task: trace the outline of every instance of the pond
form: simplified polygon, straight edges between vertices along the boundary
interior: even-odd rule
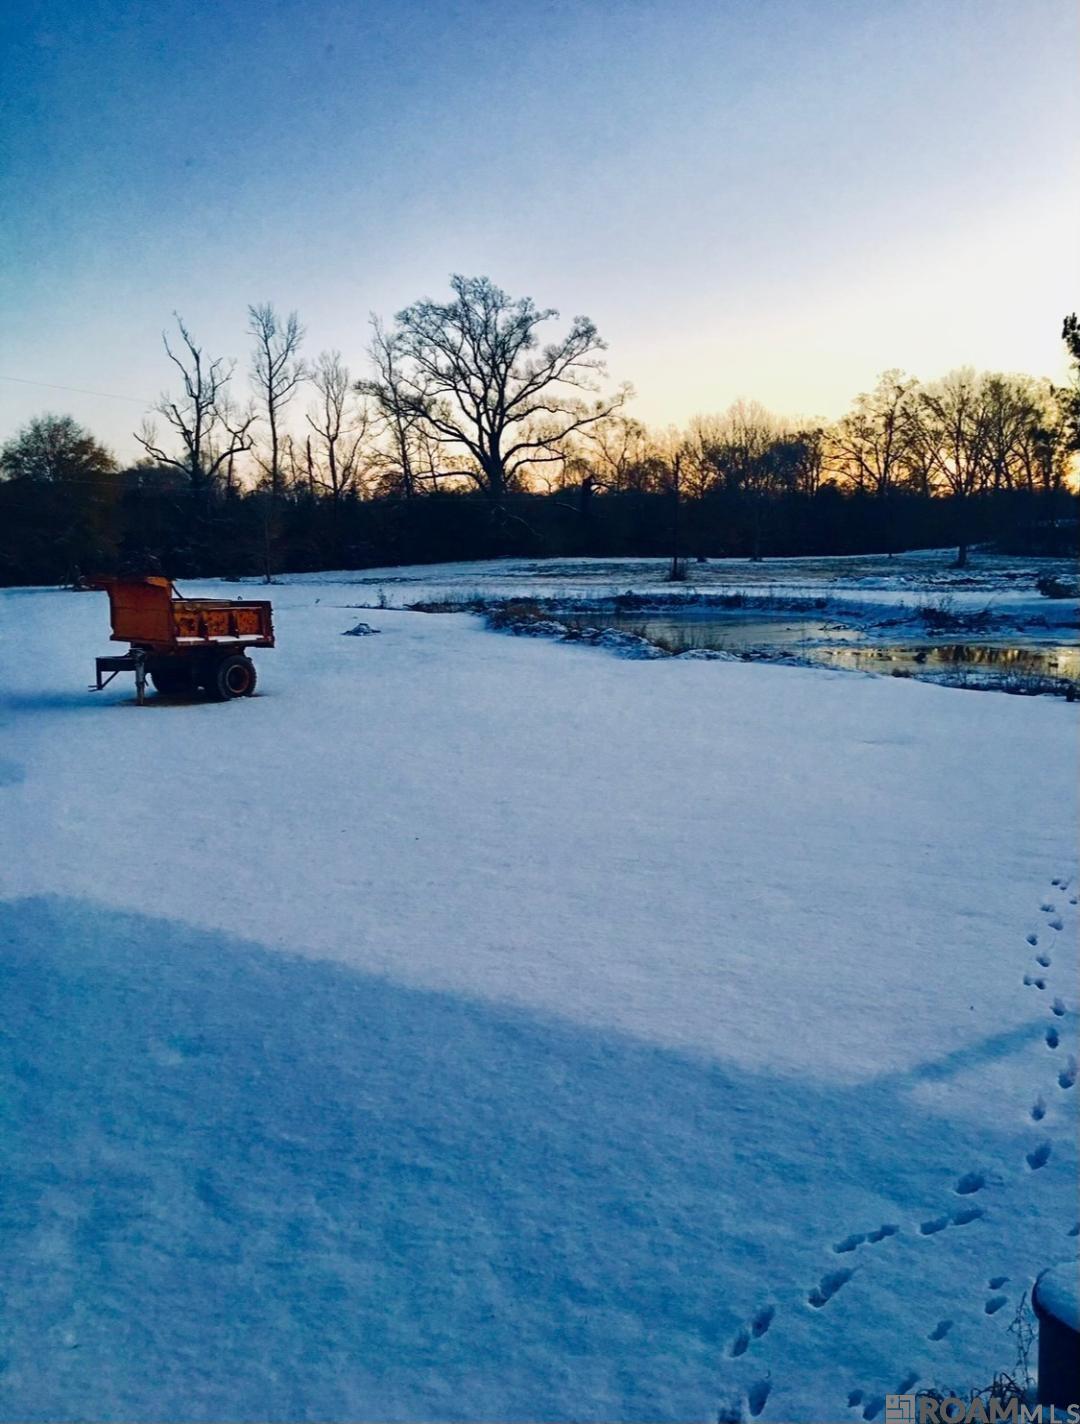
[[[612,627],[641,636],[675,654],[695,650],[713,650],[748,657],[795,659],[813,664],[887,675],[923,677],[982,686],[1013,686],[1025,680],[1049,679],[1060,686],[1034,690],[1064,690],[1063,683],[1080,687],[1080,647],[1060,642],[1021,641],[1022,635],[998,639],[958,640],[955,634],[937,641],[921,633],[916,641],[896,642],[895,629],[890,630],[890,642],[879,641],[872,631],[809,615],[704,611],[688,609],[684,612],[617,611],[600,613],[563,610],[553,615],[571,627]]]
[[[807,650],[807,659],[813,662],[871,672],[901,673],[916,676],[937,671],[970,671],[986,674],[986,680],[1027,677],[1064,679],[1080,686],[1080,648],[1059,644],[1024,646],[1002,643],[954,643],[944,644],[864,645],[852,647],[823,647]]]
[[[719,613],[715,610],[702,611],[690,608],[685,611],[633,611],[597,612],[557,611],[552,616],[571,627],[612,627],[639,635],[674,653],[700,649],[740,653],[765,648],[788,652],[824,642],[843,644],[861,640],[864,635],[860,630],[812,616],[794,615],[787,611],[774,614],[760,611]]]

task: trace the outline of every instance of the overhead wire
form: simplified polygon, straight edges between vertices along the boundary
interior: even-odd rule
[[[124,401],[146,407],[152,405],[154,401],[119,394],[68,386],[60,384],[40,381],[0,374],[0,380],[25,385],[74,393],[109,399]]]

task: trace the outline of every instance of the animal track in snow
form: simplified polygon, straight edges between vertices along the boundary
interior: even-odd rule
[[[1026,940],[1029,945],[1033,947],[1037,946],[1038,942],[1038,936],[1035,932],[1031,932],[1026,935]]]
[[[984,1215],[983,1209],[979,1207],[970,1207],[956,1212],[951,1215],[945,1215],[922,1222],[919,1227],[920,1234],[927,1236],[936,1234],[951,1225],[960,1226],[968,1224],[980,1218]]]
[[[875,1419],[884,1407],[885,1403],[884,1397],[880,1395],[875,1395],[867,1402],[862,1414],[862,1418],[867,1421],[871,1421]]]
[[[848,1408],[854,1408],[862,1403],[864,1396],[864,1391],[858,1388],[851,1391],[848,1396]]]
[[[1003,1275],[991,1278],[988,1282],[988,1287],[993,1291],[999,1290],[1007,1283],[1009,1278]]]
[[[1060,997],[1056,997],[1051,1006],[1051,1011],[1055,1016],[1060,1017],[1064,1016],[1066,1012],[1066,1006],[1064,1002]]]
[[[936,1234],[950,1226],[960,1226],[968,1224],[984,1216],[983,1208],[971,1207],[955,1212],[951,1216],[947,1215],[927,1220],[920,1224],[919,1229],[921,1235],[928,1236]]]
[[[1052,902],[1046,901],[1040,905],[1040,910],[1044,913],[1052,914],[1055,910],[1055,906]]]
[[[1051,1050],[1056,1049],[1059,1045],[1060,1039],[1059,1034],[1057,1029],[1052,1026],[1046,1029],[1044,1036],[1047,1045]]]
[[[868,1233],[867,1237],[867,1241],[875,1244],[887,1238],[899,1234],[900,1228],[898,1225],[891,1223],[885,1223],[875,1231]]]
[[[1038,1170],[1045,1166],[1051,1155],[1052,1148],[1049,1141],[1044,1141],[1026,1155],[1026,1160],[1030,1170]]]
[[[1036,956],[1036,963],[1043,968],[1049,968],[1052,962],[1050,956],[1044,951]]]
[[[1007,1302],[1007,1297],[1003,1295],[993,1295],[985,1303],[984,1310],[987,1315],[995,1315]]]
[[[985,1186],[985,1178],[983,1174],[976,1172],[968,1172],[959,1179],[954,1187],[954,1193],[961,1195],[969,1195],[979,1191]]]
[[[855,1272],[849,1268],[825,1274],[817,1287],[813,1288],[807,1297],[808,1303],[815,1308],[822,1308],[852,1277]]]
[[[1048,921],[1049,926],[1056,931],[1061,931],[1063,928],[1063,923],[1059,916]]]
[[[746,1353],[750,1345],[752,1339],[758,1339],[767,1333],[775,1316],[775,1307],[770,1305],[759,1310],[752,1319],[749,1326],[742,1327],[733,1340],[729,1348],[729,1356],[736,1358]]]
[[[951,1319],[946,1318],[939,1321],[932,1331],[929,1333],[928,1338],[932,1341],[939,1341],[945,1337],[951,1329],[953,1323]]]
[[[1023,977],[1023,984],[1026,986],[1033,986],[1040,990],[1045,990],[1045,979],[1040,976],[1033,976],[1027,972]]]
[[[1080,1221],[1070,1228],[1067,1234],[1072,1237],[1080,1236]]]
[[[880,1227],[867,1233],[852,1233],[832,1247],[834,1253],[841,1254],[851,1252],[864,1243],[876,1244],[899,1233],[900,1227],[893,1223],[883,1223]]]
[[[771,1381],[766,1378],[753,1383],[748,1390],[747,1399],[749,1411],[752,1417],[757,1418],[763,1412],[771,1390]]]
[[[757,1313],[751,1323],[751,1330],[754,1338],[760,1338],[768,1331],[775,1316],[775,1307],[767,1306]]]
[[[1032,1120],[1037,1122],[1042,1120],[1046,1112],[1046,1104],[1041,1095],[1037,1097],[1030,1110],[1030,1116]]]
[[[868,1237],[863,1233],[855,1233],[850,1235],[840,1242],[835,1244],[832,1248],[834,1252],[839,1254],[854,1251],[859,1245],[864,1243]]]
[[[1075,1084],[1077,1076],[1077,1060],[1071,1055],[1066,1066],[1058,1075],[1058,1082],[1060,1087],[1065,1090],[1071,1089]]]
[[[951,1218],[951,1224],[957,1226],[962,1226],[970,1223],[983,1217],[985,1213],[981,1207],[971,1207],[955,1212]]]

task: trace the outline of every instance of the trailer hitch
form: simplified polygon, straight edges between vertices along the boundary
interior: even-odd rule
[[[146,675],[146,655],[140,651],[131,650],[130,654],[100,657],[95,660],[96,670],[96,682],[87,689],[93,691],[102,691],[120,672],[131,671],[135,676],[137,704],[141,706],[145,704]],[[103,677],[104,672],[109,675]]]

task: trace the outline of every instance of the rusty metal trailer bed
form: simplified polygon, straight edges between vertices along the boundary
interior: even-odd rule
[[[156,575],[137,578],[96,579],[93,586],[108,591],[113,641],[128,642],[129,652],[97,658],[94,690],[103,690],[119,672],[131,671],[135,675],[137,702],[144,703],[147,677],[162,695],[192,695],[200,688],[219,701],[253,694],[256,686],[256,669],[248,654],[251,648],[269,648],[275,645],[271,604],[264,600],[187,599],[177,597],[171,580]]]

